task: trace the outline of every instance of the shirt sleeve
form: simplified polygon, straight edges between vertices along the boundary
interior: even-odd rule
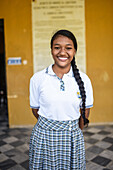
[[[87,76],[87,80],[85,84],[86,96],[86,108],[90,108],[93,107],[93,91],[91,82],[89,78]]]
[[[40,106],[39,101],[39,83],[36,83],[34,79],[32,77],[30,80],[30,107],[34,109],[39,109]]]

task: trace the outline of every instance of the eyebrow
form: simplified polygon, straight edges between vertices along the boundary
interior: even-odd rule
[[[73,46],[70,44],[66,44],[66,46]],[[55,43],[57,44],[53,44],[56,45],[61,45],[59,44]]]

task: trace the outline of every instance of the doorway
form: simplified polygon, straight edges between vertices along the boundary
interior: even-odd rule
[[[0,126],[8,126],[8,113],[7,98],[7,92],[6,77],[6,72],[5,57],[5,49],[4,34],[4,19],[0,19]]]

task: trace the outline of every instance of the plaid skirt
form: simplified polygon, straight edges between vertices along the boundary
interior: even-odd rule
[[[78,120],[66,121],[60,121],[48,119],[44,118],[46,117],[39,116],[38,120],[36,124],[33,129],[30,140],[29,157],[29,169],[32,170],[86,170],[85,153],[84,141],[83,134],[78,124]]]

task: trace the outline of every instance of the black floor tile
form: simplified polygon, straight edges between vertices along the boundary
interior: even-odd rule
[[[13,166],[17,164],[16,162],[10,159],[9,159],[5,161],[4,160],[1,164],[0,162],[0,169],[3,170],[7,170],[7,169],[12,167]]]
[[[21,132],[26,132],[30,129],[26,128],[17,128],[17,130],[19,130]]]
[[[95,127],[95,128],[99,129],[103,129],[101,130],[105,129],[105,126],[103,125],[98,125],[96,126]]]
[[[94,135],[94,133],[85,131],[84,133],[83,131],[84,136],[90,136]]]
[[[103,141],[108,142],[113,144],[113,138],[109,137],[105,137],[103,140]]]
[[[30,140],[30,137],[26,136],[23,138],[21,138],[21,141],[25,143],[29,144]]]
[[[10,157],[14,156],[18,154],[21,154],[21,151],[20,151],[15,148],[13,149],[12,149],[8,151],[4,152],[5,155]]]
[[[18,134],[14,136],[19,139],[23,139],[26,138],[24,137],[28,135],[25,134]]]
[[[25,154],[29,155],[29,151],[28,149],[25,153]]]
[[[107,164],[112,160],[99,156],[98,156],[93,159],[91,161],[98,164],[102,166],[107,166]]]
[[[107,149],[111,151],[113,151],[113,145],[108,148]]]
[[[98,133],[98,134],[105,135],[110,134],[110,132],[105,131],[101,131],[99,132]]]
[[[111,128],[113,128],[113,125],[110,125]]]
[[[13,131],[13,127],[12,129],[8,128],[6,129],[5,129],[2,131],[8,133],[12,131]]]
[[[100,154],[104,149],[101,148],[97,146],[92,146],[88,148],[87,151],[92,152],[96,154]]]
[[[87,140],[87,143],[93,144],[99,141],[96,139],[91,138]]]
[[[21,141],[17,141],[9,144],[15,147],[19,146],[25,143]]]
[[[22,167],[28,170],[29,168],[29,160],[26,161],[22,163],[21,164]]]
[[[3,138],[11,137],[7,134],[3,134],[1,135],[0,136],[0,140],[5,139]]]
[[[3,141],[0,141],[0,146],[4,145],[5,144],[7,143]]]

